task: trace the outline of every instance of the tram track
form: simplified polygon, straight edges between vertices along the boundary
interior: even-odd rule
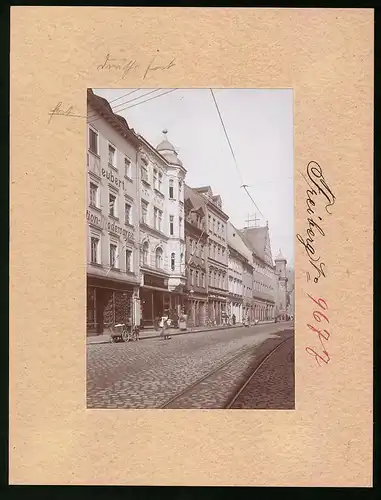
[[[232,409],[236,403],[238,399],[242,396],[250,384],[252,384],[254,379],[265,365],[275,354],[279,350],[288,342],[294,338],[293,334],[281,342],[275,347],[257,364],[252,372],[242,385],[238,389],[225,406],[225,409]]]
[[[164,409],[174,408],[181,409],[192,408],[205,409],[230,408],[234,403],[242,392],[248,383],[247,371],[250,370],[249,380],[252,380],[256,373],[271,356],[271,355],[293,336],[293,335],[281,341],[266,354],[264,358],[262,356],[255,362],[259,345],[251,346],[242,350],[231,358],[221,363],[216,367],[174,395],[163,403],[159,408]],[[250,369],[254,361],[256,365],[253,373]],[[243,377],[245,381],[242,383]]]

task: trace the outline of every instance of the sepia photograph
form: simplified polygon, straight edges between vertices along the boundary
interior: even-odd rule
[[[136,88],[98,89],[87,89],[87,127],[86,150],[87,191],[86,221],[87,231],[87,322],[86,327],[87,409],[295,409],[294,358],[294,280],[293,89],[231,89],[227,88],[163,89]]]

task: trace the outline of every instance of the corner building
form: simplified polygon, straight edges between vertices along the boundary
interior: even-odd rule
[[[140,141],[125,119],[113,113],[107,101],[88,90],[87,97],[87,109],[88,113],[86,162],[87,168],[87,206],[86,210],[87,230],[87,335],[101,334],[116,323],[125,322],[129,319],[136,324],[140,322],[139,311],[139,286],[140,282],[139,263],[139,185],[137,181],[137,172],[138,152]]]
[[[139,150],[138,159],[140,171],[140,209],[141,213],[140,226],[141,307],[142,327],[151,327],[157,318],[166,311],[179,314],[184,302],[185,271],[184,266],[185,251],[184,232],[184,181],[186,173],[174,147],[168,140],[165,133],[163,141],[155,148],[147,141],[139,135],[141,146]]]

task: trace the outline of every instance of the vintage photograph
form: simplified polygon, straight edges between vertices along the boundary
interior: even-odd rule
[[[87,408],[134,409],[294,409],[294,258],[293,135],[293,89],[155,89],[143,88],[87,89],[87,127],[86,150],[87,192],[86,220],[87,230],[87,320],[86,330],[87,374]]]

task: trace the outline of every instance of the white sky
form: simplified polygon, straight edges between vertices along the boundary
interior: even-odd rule
[[[155,147],[163,138],[162,129],[168,129],[168,139],[176,148],[187,172],[186,183],[192,187],[210,185],[214,194],[221,194],[224,210],[230,217],[231,222],[238,228],[244,227],[249,213],[257,216],[259,225],[264,225],[268,219],[273,259],[277,255],[280,247],[289,264],[294,263],[293,162],[293,98],[292,89],[213,89],[243,180],[264,217],[259,214],[249,197],[241,187],[242,182],[231,153],[211,93],[209,89],[179,89],[141,104],[145,100],[168,91],[163,89],[136,100],[130,101],[149,92],[153,89],[141,89],[110,104],[115,112],[126,118],[129,126],[146,138]],[[111,101],[133,89],[94,89],[95,93]]]

